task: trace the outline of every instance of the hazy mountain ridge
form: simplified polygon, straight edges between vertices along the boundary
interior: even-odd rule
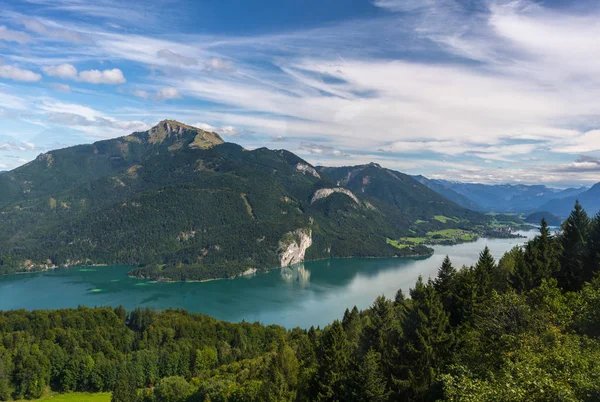
[[[421,175],[417,175],[412,177],[432,190],[461,206],[475,211],[482,211],[482,207],[467,197],[455,191],[451,188],[447,186],[443,183],[441,183],[436,180],[429,179]]]
[[[591,217],[600,211],[600,183],[597,183],[589,189],[578,194],[563,198],[559,200],[554,200],[543,205],[541,208],[564,218],[569,215],[574,203],[578,200]]]
[[[474,204],[473,209],[485,212],[505,212],[528,213],[546,209],[545,204],[558,200],[574,197],[588,190],[584,187],[578,188],[556,189],[541,185],[506,184],[498,185],[492,185],[476,183],[469,183],[423,178],[422,176],[416,178],[433,190],[450,198],[455,198],[460,201],[460,205],[466,206],[465,198]],[[574,200],[567,209],[571,210]]]

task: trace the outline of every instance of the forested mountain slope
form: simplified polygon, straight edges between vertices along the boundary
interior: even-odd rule
[[[128,313],[122,308],[80,308],[51,311],[0,311],[0,400],[39,398],[50,389],[56,392],[112,392],[112,402],[263,402],[351,401],[356,402],[429,401],[506,401],[527,402],[600,400],[600,287],[598,257],[600,253],[600,215],[591,220],[578,204],[563,226],[564,232],[553,237],[544,221],[538,237],[495,260],[486,247],[475,265],[457,270],[447,257],[434,280],[418,280],[407,297],[399,290],[393,299],[379,296],[368,310],[347,309],[342,319],[324,328],[293,329],[243,322],[235,325],[179,310],[154,311],[137,309]]]
[[[383,168],[374,162],[367,165],[340,167],[317,167],[318,171],[330,178],[338,184],[346,187],[356,193],[361,194],[378,202],[386,203],[406,212],[415,219],[427,219],[434,215],[445,215],[451,217],[463,218],[475,220],[481,220],[485,219],[482,215],[460,206],[422,184],[410,176],[393,170]]]
[[[247,271],[287,265],[305,260],[330,257],[428,255],[431,250],[421,244],[399,250],[386,242],[407,234],[416,219],[432,220],[437,214],[483,222],[486,217],[460,207],[403,174],[370,165],[347,181],[338,180],[339,171],[323,169],[320,173],[310,164],[288,151],[262,148],[250,151],[232,143],[225,143],[218,135],[173,121],[164,121],[152,129],[120,138],[48,152],[30,163],[0,176],[0,214],[0,273],[79,264],[118,264],[142,265],[131,274],[159,280],[197,280],[235,276]],[[360,180],[372,180],[372,185],[360,187]]]

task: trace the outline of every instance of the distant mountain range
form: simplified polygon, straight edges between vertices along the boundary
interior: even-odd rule
[[[600,212],[600,183],[597,183],[589,189],[578,194],[550,201],[542,206],[541,209],[548,211],[564,218],[570,213],[576,200],[580,202],[585,209],[588,215],[592,216]]]
[[[583,195],[592,190],[584,187],[564,189],[564,190],[550,188],[543,185],[493,185],[455,182],[451,181],[429,179],[422,176],[414,176],[416,180],[437,192],[461,206],[482,212],[517,213],[531,213],[537,211],[548,211],[563,217],[571,210],[576,198],[587,196]],[[594,209],[594,201],[589,204],[590,210]],[[563,206],[569,204],[568,209]],[[556,205],[563,205],[557,208]]]
[[[303,261],[330,257],[428,255],[432,250],[422,245],[400,248],[389,245],[387,240],[409,235],[416,236],[462,222],[484,222],[489,218],[458,205],[406,175],[383,168],[376,164],[337,168],[317,168],[290,152],[263,148],[247,150],[237,144],[226,143],[216,134],[167,119],[149,130],[114,139],[52,151],[38,156],[34,161],[0,176],[0,273],[85,264],[123,264],[140,266],[131,275],[159,280],[200,280],[229,277]]]

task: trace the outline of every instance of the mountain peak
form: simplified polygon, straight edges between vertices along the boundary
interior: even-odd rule
[[[161,121],[155,126],[150,129],[152,131],[165,131],[171,133],[178,131],[187,130],[199,130],[198,128],[179,122],[175,120],[166,119]]]
[[[222,138],[216,132],[210,132],[173,120],[167,120],[160,121],[158,124],[142,134],[149,143],[154,144],[160,144],[164,142],[168,139],[180,141],[180,140],[189,141],[189,147],[194,148],[209,148],[224,142]]]

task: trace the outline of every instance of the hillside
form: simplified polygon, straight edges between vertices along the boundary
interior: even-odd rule
[[[547,187],[543,185],[512,185],[508,184],[496,185],[473,183],[465,183],[443,180],[432,180],[418,176],[415,178],[431,189],[467,208],[469,202],[474,205],[470,208],[481,212],[514,213],[529,213],[541,210],[547,210],[545,204],[575,196],[586,191],[588,188],[571,188],[562,190]],[[565,210],[569,211],[574,202],[570,202],[569,207]]]
[[[546,203],[540,209],[546,210],[563,218],[567,216],[571,210],[576,200],[578,200],[581,204],[588,212],[592,216],[596,214],[600,211],[600,183],[597,183],[588,190],[584,192],[561,199]]]
[[[539,212],[535,212],[525,217],[524,221],[528,223],[535,224],[539,224],[544,218],[549,226],[560,226],[562,222],[561,218],[553,214],[546,211],[541,211]]]
[[[447,216],[454,220],[485,221],[485,217],[454,204],[404,174],[369,165],[342,183],[338,177],[343,171],[323,169],[319,172],[307,162],[287,151],[262,148],[250,151],[238,145],[224,142],[218,135],[173,121],[163,121],[150,130],[115,139],[43,153],[35,161],[0,176],[0,186],[5,189],[0,196],[0,273],[84,264],[124,264],[140,266],[131,274],[158,280],[200,280],[235,276],[244,273],[292,264],[305,260],[335,257],[386,257],[430,254],[430,249],[420,243],[398,249],[388,241],[415,233],[415,221],[431,222],[416,228],[417,234],[448,226],[434,217]],[[364,189],[359,184],[364,180],[372,180]]]

